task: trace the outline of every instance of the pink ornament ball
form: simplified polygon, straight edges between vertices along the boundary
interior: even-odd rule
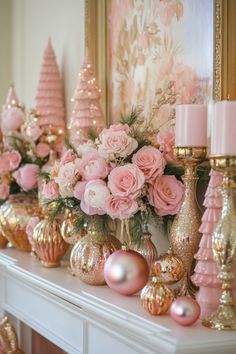
[[[104,269],[104,277],[107,284],[111,289],[123,295],[129,296],[134,294],[140,291],[146,284],[148,280],[149,274],[149,268],[147,262],[143,256],[137,252],[132,250],[126,250],[122,249],[117,251],[110,255],[105,264]]]
[[[185,326],[190,326],[195,323],[198,319],[200,315],[200,307],[198,303],[192,298],[189,296],[182,296],[178,298],[172,303],[170,310],[170,314],[173,319],[180,325]]]

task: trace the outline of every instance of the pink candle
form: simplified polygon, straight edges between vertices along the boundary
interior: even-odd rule
[[[222,101],[216,103],[213,117],[212,122],[211,147],[211,155],[227,155],[231,154],[236,155],[236,101]]]
[[[207,106],[198,104],[187,104],[183,105],[177,105],[176,108],[175,138],[175,146],[180,146],[184,147],[193,146],[200,147],[207,146]]]

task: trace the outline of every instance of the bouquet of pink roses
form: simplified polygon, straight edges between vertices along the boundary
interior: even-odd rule
[[[180,210],[184,189],[182,182],[174,174],[166,174],[167,166],[173,157],[174,135],[170,132],[165,133],[159,132],[157,138],[156,146],[151,145],[147,134],[137,134],[138,117],[135,117],[129,126],[125,121],[121,124],[111,125],[108,129],[104,129],[96,139],[81,145],[76,149],[67,150],[59,162],[57,162],[52,170],[48,180],[44,185],[42,193],[54,216],[59,212],[63,212],[66,207],[77,211],[79,220],[84,217],[96,217],[104,220],[107,216],[112,219],[127,220],[132,220],[136,233],[141,230],[141,222],[140,213],[156,214],[162,217],[174,215]]]

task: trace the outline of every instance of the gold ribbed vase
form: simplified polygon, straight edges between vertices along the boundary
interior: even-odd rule
[[[46,218],[38,223],[34,229],[32,238],[34,251],[38,257],[43,266],[48,268],[60,266],[60,262],[62,258],[65,254],[69,246],[69,244],[64,241],[61,235],[61,221],[56,219],[51,221]]]
[[[82,281],[91,285],[105,285],[104,272],[104,266],[106,261],[111,254],[121,248],[121,244],[119,240],[115,237],[109,234],[107,235],[102,235],[93,225],[88,227],[88,234],[85,236],[75,244],[71,252],[70,260],[70,264],[72,272]]]

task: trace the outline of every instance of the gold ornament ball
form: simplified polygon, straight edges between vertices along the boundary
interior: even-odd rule
[[[158,281],[167,284],[173,284],[181,280],[184,275],[185,271],[184,265],[181,259],[170,252],[169,252],[160,256],[158,260],[153,263],[151,271],[152,276],[156,277]]]
[[[65,219],[62,223],[61,228],[61,234],[65,242],[66,242],[69,244],[75,245],[76,242],[84,236],[86,235],[86,231],[85,227],[81,232],[76,232],[74,228],[76,220],[78,218],[76,214],[72,212],[67,212],[66,215]]]
[[[157,278],[153,277],[151,281],[147,283],[147,284],[143,289],[140,296],[141,300],[141,303],[144,309],[148,312],[153,315],[161,315],[166,313],[169,309],[171,305],[174,300],[174,294],[172,290],[168,288],[165,284],[158,282]]]

